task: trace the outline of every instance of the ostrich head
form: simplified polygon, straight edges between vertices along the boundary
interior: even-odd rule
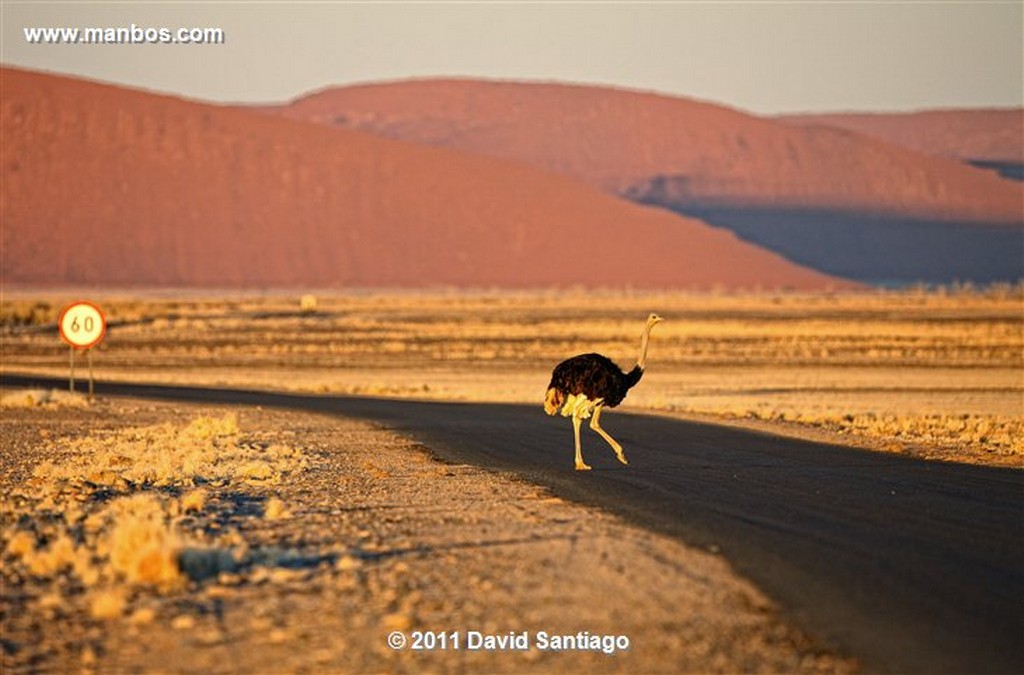
[[[655,313],[651,313],[648,317],[642,334],[640,348],[637,361],[637,365],[642,371],[645,367],[645,364],[650,334],[653,327],[664,320],[664,319]]]

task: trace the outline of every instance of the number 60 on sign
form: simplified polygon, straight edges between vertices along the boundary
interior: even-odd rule
[[[59,322],[60,335],[65,342],[77,349],[88,349],[99,343],[103,338],[106,331],[106,321],[101,311],[93,304],[86,302],[77,302],[65,308],[60,317]]]

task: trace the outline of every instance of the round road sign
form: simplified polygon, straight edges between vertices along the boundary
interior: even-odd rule
[[[60,315],[59,328],[62,339],[70,345],[78,349],[87,349],[99,343],[104,337],[106,330],[106,320],[99,308],[89,302],[77,302],[66,307]]]

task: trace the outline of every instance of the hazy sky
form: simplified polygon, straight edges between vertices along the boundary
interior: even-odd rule
[[[222,101],[281,101],[333,84],[429,76],[471,76],[609,84],[707,99],[761,113],[814,110],[901,110],[942,107],[1021,106],[1024,93],[1024,1],[1003,2],[575,2],[25,2],[2,0],[2,55],[5,64],[79,75],[202,99]],[[119,27],[133,24],[140,27],[215,27],[223,29],[227,43],[220,45],[30,45],[23,34],[26,27]]]

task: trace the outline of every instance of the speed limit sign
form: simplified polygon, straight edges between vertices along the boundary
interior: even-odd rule
[[[59,327],[61,338],[68,344],[77,349],[88,349],[99,343],[104,337],[106,330],[106,320],[99,308],[88,302],[77,302],[65,308],[60,316]]]

